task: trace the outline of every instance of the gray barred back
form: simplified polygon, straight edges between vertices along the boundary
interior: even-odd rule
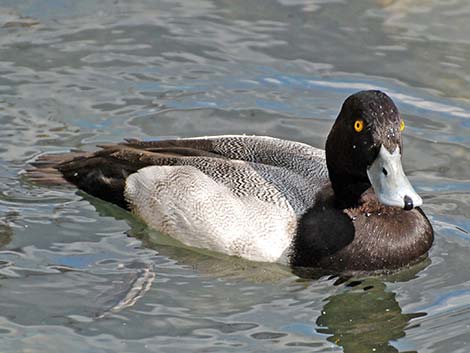
[[[132,209],[150,225],[188,245],[202,247],[259,261],[269,261],[288,262],[289,248],[296,231],[298,219],[315,203],[319,190],[329,182],[323,151],[301,143],[266,137],[244,136],[216,136],[176,140],[173,145],[186,148],[201,148],[220,157],[196,156],[184,156],[171,165],[151,166],[142,169],[127,178],[125,192]]]

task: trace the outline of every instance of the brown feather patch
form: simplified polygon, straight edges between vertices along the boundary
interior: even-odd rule
[[[59,186],[70,185],[70,183],[64,178],[62,173],[57,169],[61,164],[69,162],[75,159],[80,159],[85,158],[91,154],[87,152],[66,152],[68,153],[47,154],[39,155],[33,162],[29,163],[31,167],[28,168],[22,173],[25,178],[31,182],[36,184],[50,186]]]

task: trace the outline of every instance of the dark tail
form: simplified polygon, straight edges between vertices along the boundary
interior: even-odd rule
[[[62,186],[71,185],[71,183],[67,181],[59,170],[60,166],[77,158],[85,158],[90,155],[90,153],[84,152],[66,152],[68,153],[56,154],[45,154],[41,155],[28,165],[30,165],[23,174],[26,179],[38,185],[55,186]]]
[[[111,145],[109,146],[103,146],[103,149],[93,152],[71,152],[63,154],[43,154],[30,164],[31,168],[27,169],[24,175],[26,179],[36,184],[48,186],[61,186],[74,185],[79,189],[88,193],[96,197],[115,204],[123,208],[129,208],[124,195],[125,181],[128,175],[134,172],[141,167],[138,160],[136,165],[126,161],[122,161],[117,157],[113,157],[114,152],[118,152],[124,148],[119,145]]]

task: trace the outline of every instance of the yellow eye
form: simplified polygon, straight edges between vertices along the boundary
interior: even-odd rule
[[[356,132],[361,132],[363,129],[364,125],[363,120],[356,120],[354,124],[354,128]]]
[[[400,125],[400,131],[403,131],[405,128],[405,124],[404,120],[401,120]]]

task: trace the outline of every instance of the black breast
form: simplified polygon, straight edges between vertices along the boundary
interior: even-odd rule
[[[341,271],[347,270],[356,271],[370,271],[396,269],[417,261],[427,253],[433,241],[433,233],[431,225],[420,208],[406,211],[399,208],[383,206],[374,202],[351,209],[338,209],[330,207],[315,207],[309,210],[299,222],[298,229],[292,251],[291,259],[293,266],[316,267]]]

